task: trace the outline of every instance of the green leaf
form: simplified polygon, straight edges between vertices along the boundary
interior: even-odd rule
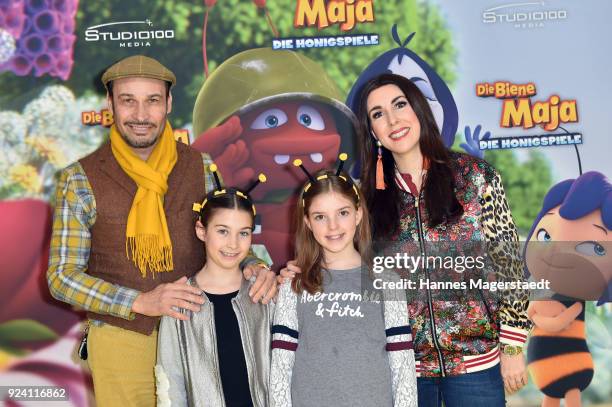
[[[52,330],[46,326],[34,320],[21,319],[19,320],[14,320],[0,324],[0,340],[3,343],[9,343],[21,341],[41,341],[57,339],[58,335]]]
[[[5,343],[1,340],[0,341],[0,351],[2,351],[11,355],[16,356],[23,356],[28,353],[24,350],[15,347]]]

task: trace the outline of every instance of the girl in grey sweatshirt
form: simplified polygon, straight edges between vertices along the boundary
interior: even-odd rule
[[[372,291],[372,280],[369,272],[370,244],[369,222],[364,202],[358,189],[345,173],[325,171],[316,174],[304,187],[298,201],[296,243],[297,265],[303,271],[292,281],[287,281],[281,286],[272,331],[272,361],[270,383],[270,407],[344,406],[349,407],[392,407],[417,405],[415,365],[410,326],[407,318],[405,294],[402,290],[379,293]]]

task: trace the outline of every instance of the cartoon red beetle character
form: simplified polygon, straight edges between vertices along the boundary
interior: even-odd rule
[[[262,234],[255,235],[255,243],[264,244],[271,256],[275,267],[280,267],[293,256],[292,241],[292,216],[298,188],[305,182],[305,175],[290,163],[298,157],[314,171],[333,165],[341,151],[354,158],[353,143],[355,136],[356,118],[347,106],[340,102],[342,98],[336,86],[317,63],[303,55],[290,51],[275,51],[265,48],[246,50],[233,56],[220,65],[205,82],[198,95],[193,113],[193,131],[198,137],[192,145],[200,151],[209,153],[219,168],[226,185],[244,186],[260,172],[264,172],[269,180],[254,192]]]

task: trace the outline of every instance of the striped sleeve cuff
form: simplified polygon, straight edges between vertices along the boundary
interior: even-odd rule
[[[272,336],[272,349],[283,349],[291,351],[295,351],[298,347],[298,343],[299,333],[295,330],[288,327],[284,325],[273,325],[271,330]]]
[[[464,356],[464,365],[467,373],[471,373],[484,370],[494,366],[499,363],[500,359],[500,350],[499,346],[495,346],[495,347],[485,354],[481,354],[469,356]]]
[[[390,352],[393,351],[397,351],[413,349],[413,345],[412,338],[411,329],[409,325],[404,325],[406,326],[401,326],[389,328],[385,330],[387,341],[386,350]]]
[[[109,314],[118,317],[128,320],[133,320],[136,315],[132,310],[132,306],[136,298],[141,292],[127,287],[117,286],[117,290],[113,299],[112,304],[109,310]]]
[[[528,331],[524,329],[516,328],[506,325],[502,324],[500,331],[500,342],[504,344],[515,346],[523,346],[527,339]]]
[[[424,370],[424,368],[421,361],[417,360],[415,360],[415,366],[416,376],[420,378]]]

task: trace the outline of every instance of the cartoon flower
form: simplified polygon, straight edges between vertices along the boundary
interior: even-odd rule
[[[63,167],[66,163],[66,158],[54,139],[46,136],[42,136],[40,137],[31,137],[26,140],[26,144],[35,152],[55,167]]]
[[[57,170],[71,162],[77,160],[93,151],[103,142],[106,130],[99,126],[86,126],[81,123],[81,111],[99,111],[104,105],[102,97],[88,96],[77,99],[69,88],[62,85],[53,85],[45,88],[38,97],[30,101],[21,113],[13,111],[0,111],[0,199],[23,198],[29,196],[48,199],[53,191],[54,177]],[[37,176],[33,173],[32,168],[38,172]]]
[[[16,45],[15,38],[7,31],[3,29],[0,29],[0,65],[10,60],[14,54],[16,49]]]
[[[42,181],[40,177],[36,168],[31,165],[27,164],[22,164],[12,168],[9,173],[9,179],[16,184],[17,184],[25,190],[30,193],[38,193],[41,187]]]
[[[23,143],[27,132],[27,124],[25,118],[20,113],[12,111],[0,111],[0,145],[5,145],[10,148],[14,148]]]

